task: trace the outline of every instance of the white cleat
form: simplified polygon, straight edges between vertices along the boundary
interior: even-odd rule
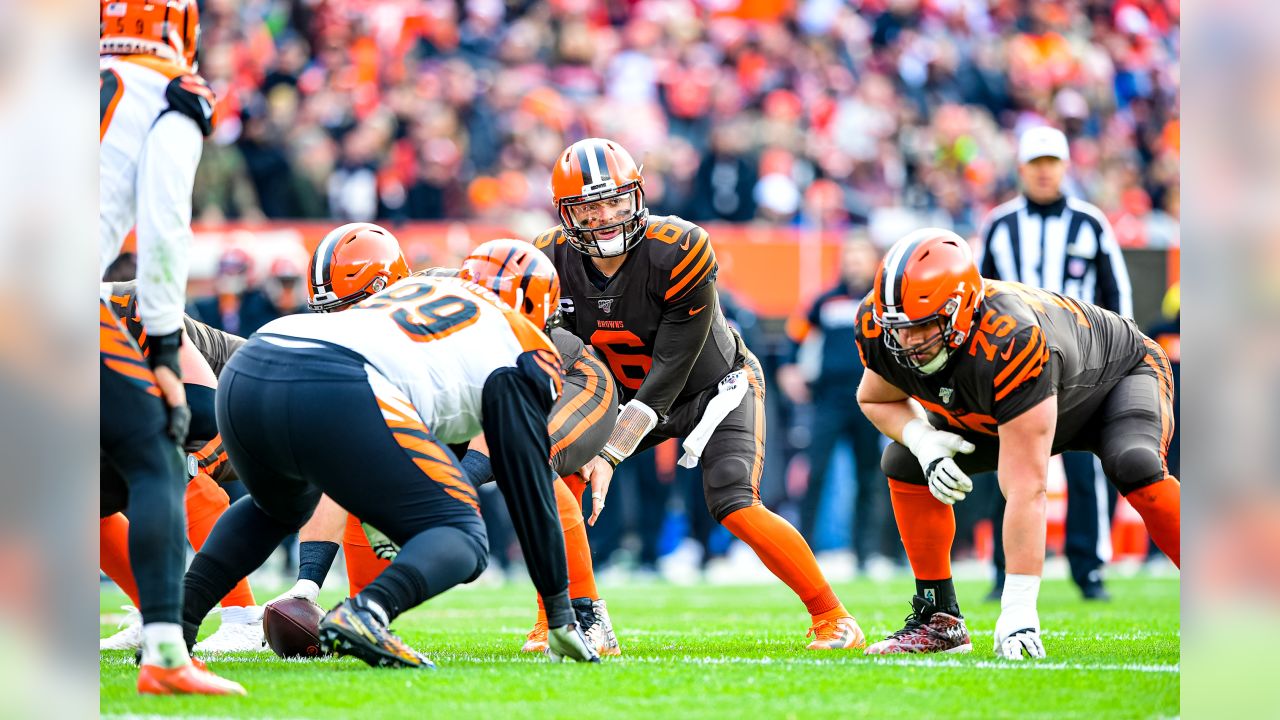
[[[126,612],[126,616],[117,626],[122,629],[108,637],[100,639],[100,650],[135,650],[141,647],[142,641],[142,622],[139,610],[131,605],[120,606]]]
[[[266,652],[270,649],[266,646],[262,623],[263,608],[259,605],[241,608],[222,608],[222,625],[211,635],[195,645],[193,649],[198,652],[211,653],[252,652]]]
[[[617,656],[621,654],[620,646],[612,625],[604,599],[599,599],[591,601],[586,598],[580,598],[572,601],[578,620],[578,624],[587,640],[597,651],[600,656]]]

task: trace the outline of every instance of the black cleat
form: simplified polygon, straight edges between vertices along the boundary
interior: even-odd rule
[[[381,621],[378,616],[359,599],[347,599],[326,614],[319,625],[319,636],[322,647],[335,654],[356,657],[374,667],[401,667],[427,669],[435,669],[434,663],[391,632]]]

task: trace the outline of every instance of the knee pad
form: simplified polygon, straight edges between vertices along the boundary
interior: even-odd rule
[[[750,506],[756,502],[755,490],[751,485],[751,467],[743,459],[736,457],[719,458],[714,464],[706,466],[703,471],[704,496],[708,509],[713,517],[719,522],[731,512]]]
[[[885,476],[901,482],[918,485],[926,485],[927,481],[915,456],[903,445],[897,442],[891,442],[883,452],[881,460],[881,468]]]
[[[1159,453],[1155,448],[1138,445],[1128,445],[1102,458],[1105,473],[1122,495],[1127,495],[1133,491],[1160,481],[1165,476],[1165,466]]]

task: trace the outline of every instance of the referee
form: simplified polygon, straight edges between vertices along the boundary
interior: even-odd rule
[[[1049,127],[1036,127],[1025,132],[1020,139],[1018,155],[1022,195],[994,209],[983,221],[979,249],[979,266],[985,278],[1017,281],[1088,302],[1132,318],[1132,299],[1128,270],[1106,216],[1093,204],[1065,196],[1062,188],[1069,160],[1068,142],[1062,131]],[[1109,600],[1102,581],[1102,567],[1111,557],[1110,519],[1115,497],[1095,458],[1087,452],[1070,452],[1062,454],[1067,483],[1066,539],[1065,548],[1073,579],[1087,600]],[[1004,560],[1001,535],[1004,507],[1003,497],[998,493],[993,520],[997,577],[994,595],[998,598],[1004,581]]]

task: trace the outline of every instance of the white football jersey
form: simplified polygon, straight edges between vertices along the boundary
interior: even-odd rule
[[[145,327],[153,336],[172,333],[181,327],[187,278],[188,248],[191,241],[191,192],[205,137],[212,131],[213,96],[203,81],[176,63],[147,55],[101,56],[100,61],[100,272],[104,273],[117,256],[128,232],[136,226],[138,251],[139,309]]]
[[[542,350],[544,362],[553,363],[558,376],[558,355],[551,340],[520,314],[506,306],[489,291],[459,278],[414,276],[405,279],[345,311],[328,314],[298,314],[277,319],[260,328],[258,334],[324,341],[349,349],[363,356],[376,373],[371,373],[371,383],[380,400],[392,405],[396,394],[406,395],[428,429],[443,443],[462,443],[481,433],[481,391],[488,376],[498,368],[515,366],[521,353]],[[381,393],[378,386],[384,377],[400,393]]]

